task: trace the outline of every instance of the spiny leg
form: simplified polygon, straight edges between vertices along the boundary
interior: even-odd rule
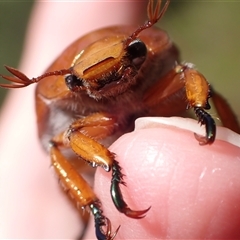
[[[78,120],[73,123],[70,127],[67,133],[68,138],[70,146],[75,153],[82,158],[88,162],[93,166],[102,166],[106,171],[110,171],[112,168],[111,195],[112,199],[115,206],[119,211],[129,217],[136,218],[142,218],[149,209],[143,210],[138,211],[130,209],[123,199],[122,192],[121,194],[120,184],[124,184],[123,179],[123,175],[121,172],[121,168],[118,163],[115,159],[115,155],[97,141],[102,139],[113,133],[113,130],[117,123],[115,119],[107,114],[101,113],[97,113]]]
[[[186,63],[182,65],[176,65],[175,68],[176,74],[177,72],[179,76],[179,80],[183,81],[185,85],[186,94],[186,98],[188,103],[188,108],[193,108],[196,115],[201,125],[205,125],[206,131],[206,136],[201,136],[195,133],[194,134],[200,145],[210,144],[214,142],[216,135],[216,127],[215,122],[211,116],[211,115],[207,113],[204,109],[208,110],[211,108],[208,101],[211,96],[211,91],[210,86],[205,77],[201,73],[194,69],[194,65],[190,63]]]
[[[52,140],[50,149],[51,161],[52,165],[55,170],[64,189],[76,203],[78,209],[84,209],[88,207],[91,211],[94,217],[96,233],[97,240],[112,240],[115,236],[119,228],[113,234],[111,231],[111,224],[109,219],[104,216],[101,207],[100,200],[96,196],[92,189],[82,176],[77,172],[61,153],[57,144]],[[102,228],[105,226],[107,231],[105,233]]]

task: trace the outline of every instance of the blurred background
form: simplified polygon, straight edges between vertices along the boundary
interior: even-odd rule
[[[158,25],[168,32],[173,41],[177,44],[181,52],[181,60],[194,63],[199,71],[204,75],[217,91],[224,95],[234,110],[240,120],[239,100],[240,76],[240,1],[186,1],[176,0],[171,2],[169,9]],[[0,74],[7,74],[3,66],[5,64],[10,66],[17,67],[19,62],[23,45],[25,32],[33,3],[33,1],[0,1]],[[7,91],[0,88],[0,107],[2,103]]]
[[[34,1],[30,1],[26,0],[27,1],[0,1],[0,74],[8,74],[3,65],[7,65],[17,67],[20,60],[24,39],[26,29],[32,6]],[[7,93],[7,90],[0,88],[0,108]],[[2,83],[3,81],[1,78],[0,80]]]

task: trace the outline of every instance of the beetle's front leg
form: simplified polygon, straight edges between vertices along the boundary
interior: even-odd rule
[[[206,127],[206,132],[205,136],[202,136],[195,134],[196,139],[198,140],[200,145],[210,144],[214,142],[216,134],[216,129],[215,122],[211,116],[211,115],[204,111],[210,109],[210,104],[209,106],[208,100],[211,96],[210,86],[204,76],[193,68],[193,64],[188,63],[180,65],[181,64],[177,65],[173,68],[159,81],[148,90],[144,97],[144,102],[149,110],[150,108],[150,114],[156,113],[160,116],[170,116],[178,114],[189,108],[193,108],[197,117],[199,122]]]
[[[81,119],[76,120],[69,128],[67,132],[63,135],[68,139],[69,145],[74,152],[83,159],[89,163],[93,166],[100,166],[104,168],[108,173],[112,168],[111,195],[114,204],[119,211],[123,213],[129,217],[136,218],[142,218],[149,209],[142,210],[138,211],[130,209],[124,200],[120,188],[120,184],[124,184],[123,179],[123,175],[121,171],[121,168],[115,158],[115,154],[111,152],[105,147],[101,144],[98,141],[112,135],[118,129],[117,119],[110,115],[105,113],[96,113]]]
[[[216,134],[216,126],[215,122],[211,116],[211,115],[206,112],[205,109],[208,110],[211,108],[208,101],[211,96],[211,92],[210,85],[202,74],[193,68],[193,64],[187,63],[183,65],[178,65],[174,68],[177,74],[178,72],[180,81],[183,81],[185,85],[186,96],[189,108],[193,108],[196,115],[201,125],[205,125],[206,131],[205,136],[201,136],[195,133],[195,137],[199,142],[200,145],[212,144],[215,140]]]

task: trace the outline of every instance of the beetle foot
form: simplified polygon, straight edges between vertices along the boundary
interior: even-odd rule
[[[120,226],[118,227],[114,233],[112,233],[111,223],[109,219],[103,216],[103,213],[100,206],[101,206],[100,202],[99,201],[95,201],[95,202],[89,205],[91,211],[94,217],[95,223],[95,233],[98,240],[113,240],[118,232]],[[107,228],[106,229],[104,233],[103,227]]]
[[[139,219],[145,217],[145,213],[149,211],[150,207],[144,210],[134,210],[130,209],[123,199],[123,197],[120,188],[120,184],[126,185],[124,181],[123,183],[123,175],[121,172],[121,168],[116,160],[114,160],[112,167],[112,172],[111,191],[111,195],[113,202],[115,206],[118,210],[119,212],[123,213],[127,216],[131,218]]]
[[[206,112],[201,108],[195,107],[194,109],[195,113],[198,118],[198,120],[201,124],[206,126],[206,135],[204,136],[199,135],[195,133],[194,132],[195,137],[199,142],[200,145],[204,145],[213,143],[215,139],[216,135],[216,127],[215,122],[211,116],[211,115]]]

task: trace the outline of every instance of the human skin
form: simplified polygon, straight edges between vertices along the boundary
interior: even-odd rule
[[[200,130],[196,122],[185,122],[186,127],[193,126],[192,131],[182,129],[177,127],[182,120],[176,119],[168,124],[145,118],[143,125],[139,124],[139,129],[122,137],[111,146],[110,150],[114,152],[123,169],[127,186],[122,188],[124,197],[131,208],[139,210],[151,207],[145,218],[138,220],[130,219],[117,212],[111,200],[109,190],[111,175],[100,168],[95,175],[95,191],[103,203],[104,214],[110,219],[113,231],[121,224],[117,239],[154,239],[165,238],[172,239],[215,238],[235,239],[240,237],[240,179],[239,175],[240,165],[239,136],[222,129],[218,129],[225,139],[228,135],[234,145],[222,140],[217,140],[210,146],[199,146],[192,133]],[[27,88],[11,92],[2,111],[0,127],[0,177],[0,238],[64,238],[73,239],[79,234],[81,222],[77,211],[69,202],[58,185],[56,178],[49,169],[50,163],[49,157],[41,148],[37,138],[34,110],[34,85]],[[106,3],[83,5],[52,3],[38,3],[35,7],[31,21],[24,54],[20,68],[27,76],[36,76],[42,73],[60,52],[70,43],[78,37],[91,30],[102,26],[126,23],[139,22],[141,17],[138,13],[145,10],[145,6],[135,5],[140,8],[132,10],[134,5],[126,7],[126,2],[114,7]],[[85,239],[95,239],[93,221]],[[88,12],[94,8],[95,19]],[[52,12],[60,15],[53,18]],[[59,31],[59,23],[64,31]],[[83,18],[84,24],[79,24]]]
[[[122,187],[125,198],[134,209],[143,209],[152,206],[145,218],[138,220],[129,219],[116,211],[107,192],[110,184],[110,176],[103,171],[98,171],[95,177],[95,190],[104,202],[103,208],[105,213],[111,220],[113,227],[121,226],[118,235],[118,239],[224,239],[239,239],[240,235],[240,192],[239,188],[240,184],[239,172],[240,162],[240,148],[222,140],[217,140],[210,146],[200,146],[189,129],[175,128],[184,124],[197,131],[201,130],[196,121],[177,118],[170,119],[151,119],[141,119],[141,127],[133,132],[125,135],[113,144],[109,149],[118,154],[117,158],[124,170],[127,187]],[[233,141],[240,143],[240,138],[231,131],[220,127],[218,131],[218,138],[225,138],[234,134]],[[89,238],[94,236],[89,234]]]

